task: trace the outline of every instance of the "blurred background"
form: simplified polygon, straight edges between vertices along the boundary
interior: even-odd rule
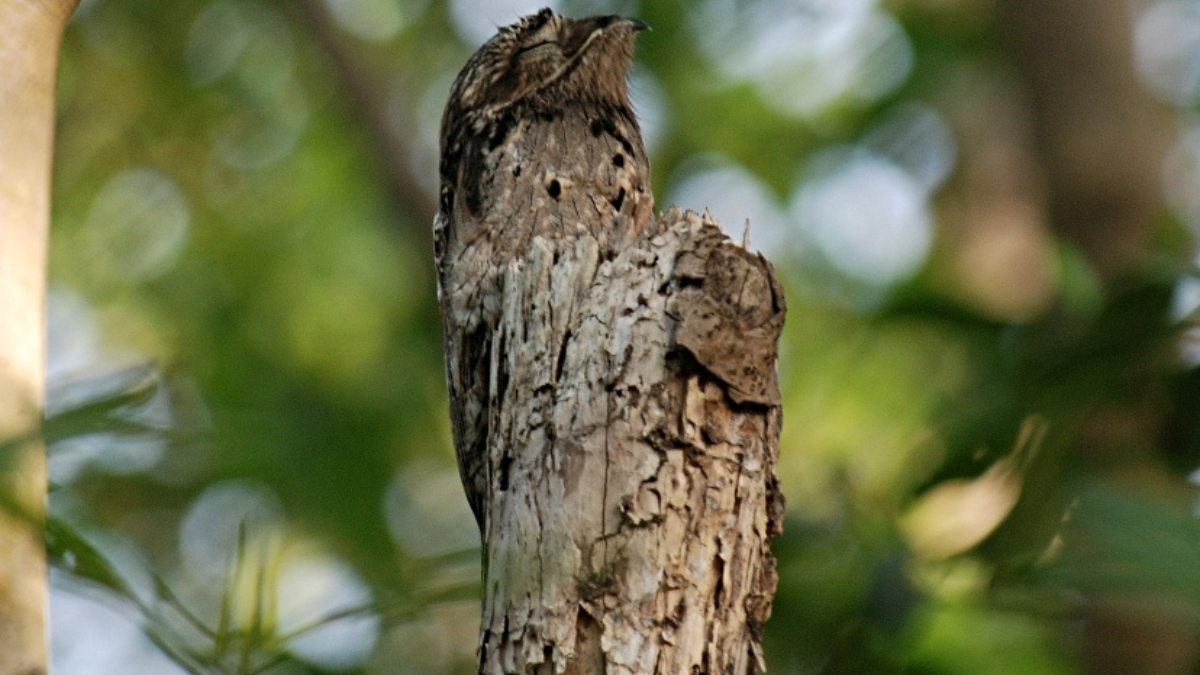
[[[711,211],[739,241],[748,217],[752,245],[774,261],[790,302],[781,360],[785,422],[778,470],[789,505],[786,532],[775,544],[781,581],[766,639],[771,673],[920,673],[937,674],[1200,673],[1200,472],[1200,343],[1194,231],[1200,220],[1200,0],[647,0],[550,2],[565,14],[633,14],[654,28],[641,36],[630,88],[646,134],[658,204]],[[66,33],[61,69],[48,323],[48,419],[53,668],[56,675],[216,673],[472,673],[478,617],[478,535],[458,482],[450,440],[430,242],[437,181],[437,128],[450,83],[470,53],[497,29],[544,4],[501,0],[84,0]]]

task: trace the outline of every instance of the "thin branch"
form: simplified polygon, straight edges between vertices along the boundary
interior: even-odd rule
[[[394,130],[398,128],[413,128],[416,122],[407,118],[400,125],[391,118],[397,114],[411,115],[411,111],[397,111],[388,105],[383,76],[373,71],[368,64],[356,56],[345,38],[330,21],[328,15],[317,0],[300,0],[293,5],[299,19],[328,58],[332,76],[344,94],[350,111],[360,122],[371,143],[384,172],[392,202],[402,216],[400,220],[422,244],[432,245],[430,224],[436,210],[436,199],[421,188],[408,163],[411,148]]]

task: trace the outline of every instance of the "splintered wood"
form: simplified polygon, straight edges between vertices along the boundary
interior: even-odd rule
[[[760,639],[778,579],[768,543],[782,530],[783,502],[775,475],[781,419],[776,357],[786,304],[770,263],[727,239],[712,220],[671,209],[607,261],[595,239],[586,235],[567,241],[536,237],[504,270],[502,315],[492,340],[488,469],[493,477],[484,536],[484,605],[479,657],[479,673],[553,673],[622,675],[763,672]]]

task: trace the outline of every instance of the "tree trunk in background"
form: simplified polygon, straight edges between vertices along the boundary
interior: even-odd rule
[[[35,430],[40,423],[44,368],[44,299],[56,74],[61,32],[78,1],[6,0],[0,3],[0,439],[8,440]],[[44,517],[45,461],[41,444],[31,442],[4,449],[0,459],[0,655],[0,675],[32,675],[46,672],[46,569],[41,522]]]
[[[1124,280],[1135,277],[1149,261],[1152,245],[1152,217],[1161,207],[1163,159],[1173,136],[1172,112],[1152,100],[1136,79],[1133,57],[1133,21],[1148,2],[1138,0],[1000,0],[999,19],[1031,96],[1041,164],[1048,181],[1051,225],[1084,253],[1111,291],[1119,290]],[[1198,646],[1191,621],[1181,619],[1170,598],[1111,591],[1107,597],[1088,597],[1084,626],[1084,661],[1089,674],[1183,675],[1194,672]],[[1162,411],[1150,410],[1160,398],[1154,364],[1147,363],[1141,377],[1130,375],[1131,390],[1125,403],[1106,401],[1084,421],[1077,437],[1075,454],[1097,476],[1110,483],[1135,486],[1140,493],[1157,497],[1181,491],[1181,484],[1162,469],[1156,450],[1161,433]]]
[[[1152,100],[1136,79],[1132,49],[1133,23],[1144,0],[1001,0],[997,6],[1001,25],[1031,95],[1036,132],[1050,191],[1051,225],[1080,248],[1106,281],[1136,270],[1149,254],[1152,215],[1161,207],[1163,159],[1174,134],[1170,110]]]
[[[760,641],[778,579],[768,543],[781,531],[784,504],[774,475],[781,419],[775,359],[785,309],[782,291],[768,262],[729,241],[711,221],[672,209],[648,233],[611,260],[601,260],[595,239],[582,235],[573,248],[556,255],[540,237],[505,276],[505,305],[495,339],[510,362],[508,382],[499,383],[488,446],[510,448],[500,466],[488,466],[501,480],[486,506],[484,602],[479,657],[480,674],[667,675],[702,673],[745,675],[763,671]],[[572,311],[557,317],[544,304],[548,297]],[[554,344],[553,335],[566,335],[562,345]]]

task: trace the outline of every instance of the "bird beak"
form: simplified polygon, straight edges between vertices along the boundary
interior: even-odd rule
[[[650,26],[641,20],[634,18],[625,17],[624,21],[630,25],[634,31],[638,32],[650,30]]]

